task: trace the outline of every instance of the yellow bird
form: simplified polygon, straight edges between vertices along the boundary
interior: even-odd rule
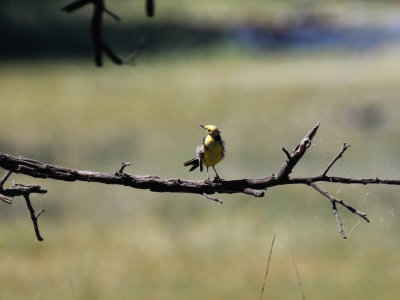
[[[189,171],[193,171],[195,169],[200,166],[200,171],[203,172],[203,163],[207,168],[207,178],[206,182],[210,182],[208,169],[211,165],[215,172],[216,176],[216,180],[221,180],[214,166],[221,161],[224,157],[225,150],[225,146],[223,141],[220,135],[221,131],[217,127],[213,125],[199,125],[207,131],[208,135],[203,138],[202,145],[198,146],[196,151],[198,156],[184,163],[184,167],[185,166],[193,165]]]

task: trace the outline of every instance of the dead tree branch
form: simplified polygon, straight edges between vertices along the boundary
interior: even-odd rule
[[[154,15],[155,5],[154,0],[146,0],[146,13],[148,17],[153,17]]]
[[[346,208],[351,212],[359,216],[369,223],[370,222],[365,213],[358,211],[342,200],[335,197],[331,195],[327,192],[323,190],[318,186],[314,183],[311,183],[310,186],[312,187],[330,200],[332,204],[332,208],[337,222],[338,223],[339,231],[342,237],[345,239],[347,238],[344,232],[343,226],[337,211],[336,204],[340,204]]]
[[[155,192],[188,193],[202,195],[210,200],[222,203],[217,197],[209,196],[217,193],[224,194],[242,193],[256,197],[263,197],[267,189],[276,186],[295,184],[300,184],[311,187],[316,190],[331,201],[335,217],[338,223],[339,231],[343,238],[346,238],[336,205],[342,206],[354,214],[369,222],[365,213],[361,212],[342,200],[335,197],[320,188],[316,183],[321,182],[348,184],[360,184],[364,185],[371,184],[400,185],[400,180],[396,179],[364,178],[351,178],[332,176],[326,174],[350,146],[345,143],[340,151],[320,175],[308,177],[290,177],[291,172],[303,156],[308,148],[319,127],[319,123],[306,134],[291,153],[282,147],[287,159],[277,175],[273,174],[265,177],[230,180],[214,182],[206,182],[202,180],[185,180],[177,178],[165,178],[149,175],[131,175],[124,172],[124,168],[130,164],[124,162],[116,173],[104,173],[73,169],[48,164],[28,158],[15,156],[0,152],[0,167],[8,171],[0,182],[0,199],[4,202],[11,204],[11,197],[28,195],[32,193],[47,193],[40,186],[34,185],[25,186],[15,185],[10,188],[2,188],[11,173],[18,173],[37,178],[46,178],[65,181],[83,181],[126,186],[138,189],[145,189]]]
[[[38,224],[37,222],[39,217],[45,210],[41,211],[36,215],[33,207],[30,200],[30,193],[38,193],[43,194],[48,192],[37,185],[26,185],[18,184],[14,183],[12,187],[8,188],[3,188],[4,184],[12,173],[11,171],[7,171],[7,172],[4,176],[0,181],[0,199],[8,204],[12,204],[12,198],[18,196],[22,196],[25,198],[26,204],[30,214],[36,236],[39,241],[44,241],[40,234]]]
[[[35,211],[33,207],[32,206],[29,196],[29,194],[25,194],[22,196],[24,196],[28,210],[29,210],[31,219],[33,224],[35,233],[37,238],[39,241],[43,241],[43,239],[40,234],[37,221],[39,216],[46,210],[44,210],[40,211],[36,216]]]
[[[103,64],[103,52],[107,55],[111,61],[118,65],[128,64],[129,65],[135,65],[131,62],[133,61],[132,57],[125,62],[118,56],[115,53],[109,45],[103,40],[102,33],[103,17],[103,13],[106,13],[117,21],[121,20],[118,16],[106,8],[105,4],[105,0],[77,0],[63,7],[62,10],[68,13],[73,12],[89,4],[93,4],[94,8],[90,26],[93,45],[93,49],[95,64],[100,68]],[[146,0],[146,12],[149,17],[152,17],[154,14],[154,1]],[[137,55],[138,55],[142,47],[142,43],[136,51]]]
[[[333,165],[338,159],[342,157],[343,153],[349,148],[352,146],[346,143],[345,142],[341,150],[336,156],[330,163],[327,167],[321,174],[321,176],[326,176],[327,173]]]
[[[300,142],[294,150],[290,153],[283,147],[282,146],[282,150],[286,155],[288,159],[287,159],[285,164],[280,171],[276,174],[276,179],[281,180],[283,180],[289,178],[289,176],[293,169],[302,157],[308,148],[311,144],[311,141],[316,133],[319,127],[320,123],[318,121],[318,124],[306,134],[306,135]]]
[[[104,0],[77,0],[63,7],[62,10],[66,12],[70,13],[87,5],[91,3],[94,5],[93,13],[91,23],[91,32],[93,44],[94,57],[96,65],[99,67],[103,64],[102,60],[103,52],[107,54],[112,61],[118,65],[121,65],[123,62],[102,39],[102,16],[104,12],[110,15],[119,22],[120,18],[118,16],[106,9],[105,5]]]

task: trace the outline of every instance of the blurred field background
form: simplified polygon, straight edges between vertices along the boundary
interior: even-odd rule
[[[135,67],[118,67],[106,60],[103,69],[96,68],[92,62],[88,25],[91,9],[69,15],[59,12],[62,1],[6,1],[1,22],[10,22],[4,43],[0,52],[0,151],[73,168],[115,173],[122,161],[132,161],[127,173],[196,179],[205,178],[205,173],[188,173],[181,163],[192,157],[204,133],[198,124],[214,124],[220,127],[227,146],[226,159],[216,168],[224,179],[265,176],[278,171],[285,159],[281,146],[292,149],[312,126],[321,121],[320,129],[305,157],[295,169],[294,176],[318,175],[347,141],[352,146],[329,173],[342,176],[399,178],[400,122],[398,116],[400,108],[400,5],[394,1],[181,1],[156,1],[156,17],[150,21],[144,17],[143,1],[121,1],[108,2],[108,8],[123,17],[121,23],[106,21],[106,40],[127,56],[144,36],[147,43]],[[0,299],[259,299],[271,238],[277,234],[263,299],[302,299],[290,251],[295,257],[306,299],[396,299],[400,294],[400,257],[399,216],[400,186],[352,186],[320,184],[328,191],[367,213],[372,222],[368,224],[340,208],[340,214],[349,240],[340,237],[329,201],[313,190],[302,186],[272,187],[261,200],[242,195],[221,195],[222,206],[196,195],[164,194],[90,183],[75,183],[40,180],[14,174],[11,179],[24,184],[39,183],[49,194],[32,197],[36,210],[47,210],[38,220],[45,242],[37,243],[23,198],[15,198],[12,207],[0,202]],[[267,34],[278,30],[285,39],[273,39]],[[336,39],[322,41],[321,37],[337,31]],[[253,28],[265,28],[266,35],[254,35]],[[321,25],[320,21],[304,26],[310,20],[331,20]],[[33,47],[20,48],[21,39]],[[186,33],[189,24],[196,34]],[[299,36],[292,32],[302,28]],[[281,28],[290,28],[290,35]]]

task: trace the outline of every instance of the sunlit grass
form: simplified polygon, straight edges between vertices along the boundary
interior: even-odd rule
[[[316,122],[321,121],[321,128],[304,160],[296,167],[294,176],[320,173],[345,141],[353,145],[332,170],[332,175],[398,177],[399,120],[397,116],[400,72],[399,49],[379,49],[363,53],[287,53],[268,55],[252,55],[245,53],[182,56],[174,54],[152,58],[144,56],[135,68],[118,68],[109,64],[98,70],[89,62],[70,61],[33,63],[11,62],[3,64],[0,70],[0,150],[75,168],[115,173],[122,161],[132,161],[134,165],[126,169],[128,173],[202,179],[204,174],[187,172],[181,163],[195,154],[195,148],[204,134],[198,124],[211,123],[220,126],[227,145],[226,159],[216,168],[225,179],[270,175],[280,168],[285,158],[279,147],[292,148]],[[242,195],[222,195],[222,207],[197,195],[161,194],[90,183],[65,183],[14,176],[19,183],[38,183],[49,190],[49,194],[33,197],[35,208],[47,210],[38,220],[45,240],[43,244],[35,241],[32,227],[22,199],[16,199],[11,207],[1,202],[0,266],[0,299],[243,299],[259,297],[272,235],[278,233],[263,299],[301,299],[290,251],[293,249],[307,299],[387,299],[400,293],[398,279],[399,248],[398,187],[323,185],[326,189],[369,214],[372,223],[359,222],[357,217],[340,209],[346,232],[351,233],[348,241],[341,240],[329,201],[306,187],[278,187],[267,191],[263,199],[255,199]]]

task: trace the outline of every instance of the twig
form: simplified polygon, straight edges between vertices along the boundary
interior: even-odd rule
[[[333,206],[332,207],[339,229],[339,232],[344,239],[346,239],[347,238],[344,232],[343,226],[337,211],[336,204],[337,203],[343,206],[349,210],[351,212],[359,216],[365,220],[365,221],[370,222],[365,213],[359,211],[343,201],[343,200],[337,198],[331,195],[327,192],[321,189],[320,187],[313,183],[309,185],[326,197],[331,201]]]
[[[203,196],[208,199],[219,203],[222,204],[223,204],[223,201],[222,201],[217,198],[205,193],[203,193]]]
[[[98,67],[102,66],[102,62],[103,44],[101,35],[102,33],[102,13],[104,9],[104,1],[102,0],[93,0],[94,7],[93,14],[91,22],[91,30],[93,45],[94,56],[95,62]]]
[[[276,235],[276,233],[274,233],[269,253],[268,258],[266,269],[266,270],[262,287],[260,296],[260,300],[262,300],[263,293],[265,288],[266,281],[269,270],[270,260],[271,262],[272,252]]]
[[[12,173],[11,171],[7,171],[6,173],[0,181],[0,200],[8,204],[10,204],[12,203],[12,199],[11,198],[6,196],[2,194],[3,190],[3,186],[4,184]]]
[[[0,200],[8,204],[12,204],[12,198],[5,196],[0,193]]]
[[[106,13],[117,21],[118,21],[118,22],[122,20],[115,14],[111,12],[111,11],[104,7],[104,12]]]
[[[343,153],[349,148],[352,146],[345,143],[344,143],[342,148],[341,150],[336,156],[330,163],[327,167],[321,174],[321,176],[326,176],[327,173],[333,165],[338,159],[342,157]]]
[[[0,181],[0,190],[2,189],[4,184],[12,173],[9,169]]]
[[[333,212],[335,216],[339,229],[339,232],[344,239],[347,239],[347,236],[345,235],[342,223],[337,211],[336,202],[332,201],[332,206]]]
[[[153,17],[154,15],[154,7],[155,5],[154,0],[146,0],[146,13],[148,17]]]
[[[276,178],[279,180],[281,180],[289,178],[289,175],[298,162],[302,157],[306,151],[309,146],[311,145],[311,141],[315,135],[319,127],[320,123],[319,121],[316,126],[307,133],[306,135],[297,146],[291,154],[283,147],[282,148],[282,149],[288,157],[289,158],[284,165],[281,170],[277,173]]]
[[[243,191],[244,194],[251,195],[255,197],[263,197],[265,194],[266,193],[262,190],[253,189],[249,188],[245,188]]]
[[[126,169],[124,168],[131,165],[131,163],[129,162],[122,162],[120,169],[114,174],[118,175],[122,174],[124,169]]]
[[[92,0],[78,0],[64,6],[61,10],[62,10],[69,13],[70,12],[72,12],[94,1]]]
[[[124,64],[123,60],[117,56],[109,46],[104,42],[102,42],[101,45],[102,45],[102,49],[104,50],[106,54],[110,59],[110,60],[114,62],[115,64],[120,65]]]
[[[289,161],[292,159],[289,152],[287,151],[285,147],[281,147],[281,149],[286,155]]]
[[[46,211],[44,209],[40,211],[36,216],[36,218],[39,218],[40,215]]]
[[[310,186],[312,187],[330,200],[339,204],[346,208],[351,212],[359,216],[365,220],[366,222],[370,222],[371,221],[367,218],[366,213],[361,212],[351,206],[342,200],[335,197],[331,195],[327,192],[321,189],[320,187],[313,183],[311,183]]]
[[[43,239],[40,234],[37,222],[38,218],[44,211],[43,209],[38,215],[35,215],[35,212],[32,206],[30,201],[29,194],[25,194],[22,196],[24,196],[28,210],[29,210],[31,219],[33,224],[35,233],[38,240],[39,241],[43,241]]]

